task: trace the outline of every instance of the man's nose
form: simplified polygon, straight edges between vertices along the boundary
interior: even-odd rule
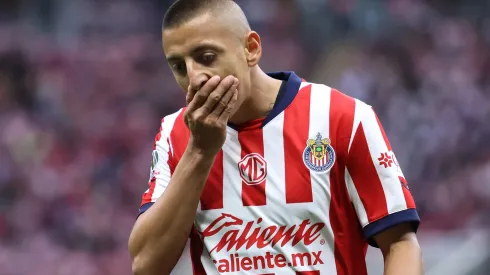
[[[210,76],[203,71],[200,67],[199,65],[194,62],[189,62],[185,65],[187,66],[187,71],[189,79],[189,82],[191,89],[196,91],[202,88],[202,87],[210,78]]]

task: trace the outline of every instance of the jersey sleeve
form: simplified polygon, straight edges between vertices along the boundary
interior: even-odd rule
[[[346,183],[348,191],[357,214],[359,221],[363,228],[364,236],[371,246],[378,247],[373,239],[375,235],[389,228],[402,223],[412,223],[415,233],[420,221],[414,201],[404,176],[382,126],[375,112],[372,107],[356,100],[356,108],[353,131],[350,141],[347,159]]]
[[[162,125],[159,132],[155,138],[151,159],[150,175],[148,183],[148,188],[143,194],[138,216],[140,215],[150,208],[163,193],[169,184],[174,168],[172,157],[171,148],[168,135],[165,131],[164,120],[162,120]]]

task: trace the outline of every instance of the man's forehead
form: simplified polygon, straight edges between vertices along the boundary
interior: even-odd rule
[[[208,45],[213,45],[220,46],[230,35],[230,29],[216,21],[209,15],[201,15],[176,27],[162,31],[162,39],[164,52],[168,55],[177,52],[177,53],[190,51],[197,47],[200,47]]]

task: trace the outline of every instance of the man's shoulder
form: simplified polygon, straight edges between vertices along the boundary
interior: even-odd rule
[[[185,109],[185,107],[184,107],[174,112],[164,116],[161,120],[160,134],[167,136],[168,136],[181,133],[183,132],[177,129],[182,127],[180,126],[185,126],[185,122],[184,121],[183,116]],[[183,128],[187,129],[186,127]]]
[[[331,108],[330,109],[331,112],[347,114],[353,115],[354,112],[367,108],[371,108],[371,106],[361,100],[351,96],[338,89],[324,84],[318,83],[308,82],[306,81],[302,83],[302,87],[306,87],[310,86],[312,91],[316,93],[328,93]]]

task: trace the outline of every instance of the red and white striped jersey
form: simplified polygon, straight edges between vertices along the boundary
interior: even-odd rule
[[[365,259],[368,243],[375,246],[372,236],[399,223],[410,222],[417,228],[419,221],[414,202],[386,135],[373,109],[368,105],[327,86],[306,82],[291,72],[269,74],[285,82],[283,93],[270,114],[265,118],[238,127],[228,126],[226,141],[216,159],[203,191],[195,218],[193,233],[178,265],[189,267],[188,274],[272,274],[286,275],[291,274],[358,275],[367,274]],[[156,138],[149,187],[143,196],[140,213],[148,209],[165,191],[187,145],[190,134],[183,121],[183,109],[162,119],[161,129]],[[187,274],[179,270],[178,274]]]

